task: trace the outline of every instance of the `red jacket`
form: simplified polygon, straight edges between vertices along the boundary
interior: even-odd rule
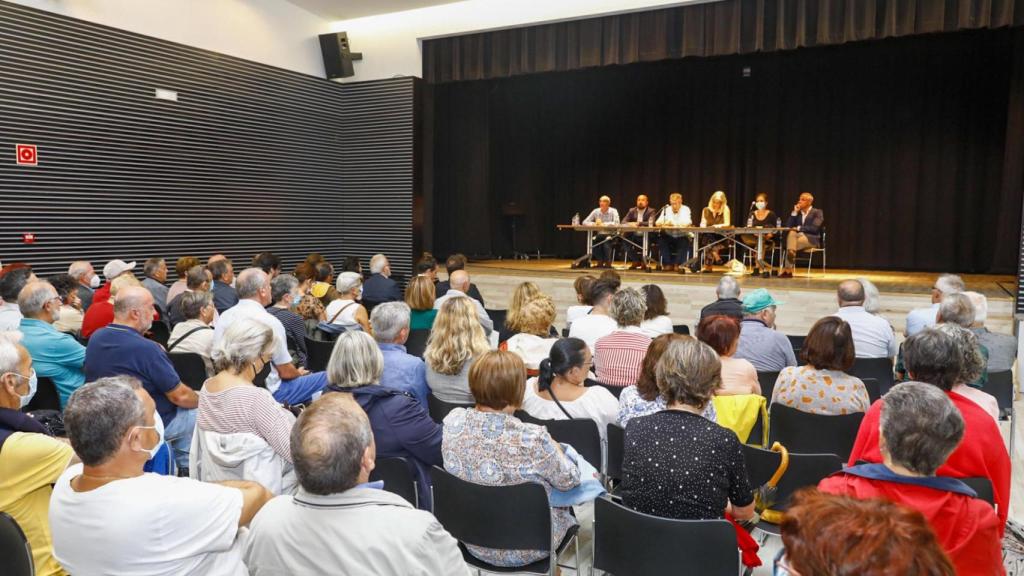
[[[962,442],[938,470],[936,475],[955,478],[986,477],[992,483],[999,521],[999,536],[1001,540],[1010,504],[1010,491],[1011,469],[1010,460],[996,421],[978,405],[969,399],[954,392],[946,392],[965,420],[965,432]],[[861,423],[848,463],[852,467],[859,460],[875,463],[883,462],[879,447],[879,424],[882,401],[878,400],[870,407]]]
[[[880,464],[851,467],[819,482],[818,488],[825,493],[848,495],[860,499],[878,498],[890,501],[921,512],[935,533],[940,544],[950,557],[959,576],[989,576],[1005,574],[1001,552],[1002,524],[988,503],[966,494],[971,492],[967,485],[950,478],[914,478],[898,476]]]

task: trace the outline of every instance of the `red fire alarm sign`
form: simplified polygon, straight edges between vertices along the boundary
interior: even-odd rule
[[[21,144],[16,144],[16,159],[18,165],[33,166],[38,165],[37,145]]]
[[[32,244],[35,242],[36,238],[34,234],[32,233],[24,233],[23,236],[23,242],[26,244]]]

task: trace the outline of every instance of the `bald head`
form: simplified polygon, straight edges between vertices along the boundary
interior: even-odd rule
[[[451,288],[465,293],[468,289],[470,284],[470,279],[468,273],[463,270],[458,270],[451,273],[449,280]]]
[[[865,298],[865,293],[863,285],[857,280],[844,280],[839,284],[837,292],[839,307],[856,306],[860,306],[864,304]]]
[[[152,295],[146,288],[139,286],[126,286],[119,290],[114,299],[114,323],[133,327],[141,332],[145,332],[151,327],[155,310]]]
[[[368,480],[374,464],[375,453],[372,430],[366,414],[349,394],[331,393],[324,395],[303,411],[293,427],[290,436],[290,447],[299,484],[308,492],[323,495],[340,493]]]

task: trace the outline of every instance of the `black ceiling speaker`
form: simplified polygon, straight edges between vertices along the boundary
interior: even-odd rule
[[[362,53],[351,53],[347,32],[339,32],[319,35],[325,70],[327,78],[331,79],[352,77],[354,74],[353,61],[362,60]]]

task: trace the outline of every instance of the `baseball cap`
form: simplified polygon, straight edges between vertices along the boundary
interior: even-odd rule
[[[747,294],[743,300],[743,312],[747,314],[751,314],[759,312],[769,307],[784,304],[784,302],[777,301],[771,296],[767,290],[763,288],[759,288]]]
[[[127,263],[122,260],[112,260],[105,265],[103,269],[103,275],[107,280],[111,280],[116,277],[127,271],[133,270],[137,263],[134,261]]]

